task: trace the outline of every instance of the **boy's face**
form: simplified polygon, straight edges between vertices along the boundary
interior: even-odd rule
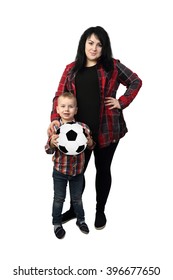
[[[76,100],[75,98],[71,98],[65,97],[60,96],[58,99],[57,113],[59,114],[61,118],[64,123],[68,122],[73,121],[74,117],[74,116],[77,112],[77,107]]]

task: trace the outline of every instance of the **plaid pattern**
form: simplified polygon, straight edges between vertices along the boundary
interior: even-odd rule
[[[66,155],[63,153],[57,148],[51,148],[50,145],[50,138],[49,138],[46,145],[45,146],[45,150],[47,154],[53,154],[52,160],[54,163],[54,168],[58,171],[66,175],[75,176],[83,172],[84,165],[85,161],[85,156],[84,152],[83,152],[78,155]],[[89,127],[83,123],[77,122],[78,123],[85,129],[86,129],[89,134],[90,132]],[[94,146],[90,148],[92,149]]]
[[[141,80],[136,73],[133,72],[119,61],[114,59],[114,70],[110,73],[105,72],[101,64],[97,64],[97,69],[100,88],[100,97],[101,101],[100,112],[100,123],[98,141],[100,147],[104,147],[108,146],[111,142],[115,142],[117,141],[126,134],[127,130],[126,124],[123,115],[123,110],[116,109],[110,110],[104,104],[105,97],[112,97],[116,98],[116,94],[120,84],[123,84],[126,88],[125,93],[118,99],[120,103],[122,109],[125,109],[133,100],[136,96],[142,84]],[[76,96],[75,76],[71,77],[70,72],[76,62],[71,62],[73,63],[67,65],[60,80],[60,82],[57,91],[53,100],[53,106],[51,114],[51,122],[59,117],[56,111],[57,101],[58,96],[67,91],[71,91]]]

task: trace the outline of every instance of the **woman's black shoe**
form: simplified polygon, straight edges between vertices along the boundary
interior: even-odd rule
[[[107,219],[106,221],[106,217],[104,213],[105,212],[96,212],[95,224],[95,228],[99,230],[99,229],[103,229],[105,227],[106,223]]]

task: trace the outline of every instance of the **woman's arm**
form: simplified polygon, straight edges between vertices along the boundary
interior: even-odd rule
[[[56,133],[56,126],[59,127],[60,125],[60,124],[59,120],[55,120],[51,122],[48,127],[47,132],[47,133],[49,137]]]
[[[128,68],[124,65],[118,61],[116,65],[118,70],[118,78],[119,82],[125,86],[126,86],[127,89],[123,95],[118,99],[121,109],[123,109],[127,107],[133,100],[136,96],[142,85],[142,81],[138,76],[137,74],[133,72]]]
[[[61,94],[67,90],[67,76],[69,72],[70,66],[73,64],[68,64],[70,65],[67,65],[63,73],[58,86],[57,90],[53,99],[52,111],[51,112],[50,118],[51,122],[47,130],[48,137],[54,134],[55,132],[55,126],[60,126],[59,120],[60,118],[59,114],[58,114],[56,109],[58,104],[58,98]]]
[[[53,103],[52,107],[51,116],[50,115],[51,123],[53,120],[57,120],[59,118],[59,114],[58,114],[56,109],[57,105],[57,100],[58,98],[63,92],[68,91],[72,91],[71,85],[72,84],[68,83],[68,76],[70,71],[74,65],[74,62],[68,64],[65,69],[60,80],[57,90],[53,99]]]

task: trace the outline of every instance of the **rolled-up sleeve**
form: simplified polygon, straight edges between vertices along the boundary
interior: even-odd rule
[[[138,76],[137,74],[132,71],[120,62],[117,62],[118,75],[118,79],[120,83],[124,85],[127,88],[124,94],[121,96],[118,99],[122,109],[126,108],[134,99],[138,93],[142,85],[142,81]]]

